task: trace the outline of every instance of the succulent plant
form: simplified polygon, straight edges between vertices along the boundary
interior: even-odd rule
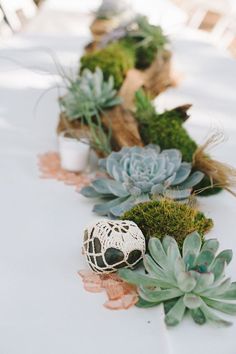
[[[127,10],[128,6],[127,2],[123,0],[118,0],[120,1],[114,0],[103,0],[96,12],[96,18],[101,19],[109,19],[115,16],[119,16],[120,15]]]
[[[155,26],[150,24],[145,16],[138,16],[136,20],[136,28],[128,33],[128,37],[134,41],[136,50],[136,67],[140,69],[144,69],[150,66],[154,60],[158,52],[164,49],[167,42],[167,37],[163,33],[161,26]]]
[[[104,77],[103,73],[101,69],[97,67],[93,73],[89,69],[84,69],[81,74],[76,81],[71,81],[68,88],[68,92],[61,100],[62,109],[65,111],[66,115],[70,121],[75,120],[79,118],[83,118],[87,115],[93,116],[99,114],[103,110],[110,108],[121,103],[121,98],[117,96],[117,92],[114,88],[114,78],[111,76],[108,77],[107,82]]]
[[[105,159],[100,160],[100,165],[110,178],[101,178],[92,182],[91,186],[83,188],[81,192],[84,196],[92,198],[104,198],[104,203],[95,205],[94,211],[101,215],[109,215],[114,217],[118,217],[138,203],[147,201],[162,196],[177,200],[187,200],[191,194],[192,187],[200,181],[204,175],[202,172],[197,171],[191,174],[191,164],[182,162],[182,157],[179,150],[172,149],[160,151],[159,145],[151,145],[144,147],[124,147],[118,152],[113,152]]]
[[[151,44],[149,43],[154,43],[156,47],[156,49],[162,49],[167,42],[167,38],[163,33],[162,27],[158,26],[151,25],[148,21],[147,17],[143,16],[139,16],[136,18],[137,28],[138,29],[132,30],[128,34],[134,38],[138,38],[139,40],[139,45],[145,46],[147,47]]]
[[[105,80],[108,80],[111,75],[114,79],[114,86],[116,89],[120,88],[123,82],[126,75],[127,71],[135,66],[135,58],[131,51],[129,51],[123,46],[118,43],[110,43],[107,47],[92,53],[88,53],[84,55],[81,59],[81,72],[86,68],[94,72],[98,66],[102,70]]]
[[[118,270],[120,277],[129,283],[137,285],[140,299],[137,306],[142,307],[152,307],[164,302],[165,314],[165,321],[167,325],[174,326],[180,323],[183,318],[185,313],[188,311],[195,322],[202,325],[208,321],[220,325],[227,326],[232,324],[218,316],[212,309],[231,315],[236,315],[236,304],[229,301],[236,300],[236,282],[231,283],[230,278],[226,278],[225,273],[225,266],[230,263],[232,256],[232,250],[225,250],[216,255],[220,243],[215,239],[206,240],[202,245],[201,239],[198,233],[194,232],[186,237],[181,254],[175,239],[167,235],[162,241],[155,238],[151,238],[148,245],[150,254],[145,254],[143,263],[147,274],[125,269]]]
[[[130,220],[136,223],[143,233],[147,241],[152,237],[156,237],[161,239],[166,235],[172,235],[180,247],[182,248],[183,242],[187,235],[196,230],[202,238],[213,226],[213,220],[208,218],[189,203],[180,203],[176,201],[164,198],[158,200],[154,200],[147,202],[138,204],[121,216],[121,220]]]
[[[105,47],[109,43],[117,41],[129,50],[135,53],[135,64],[136,68],[141,69],[145,69],[151,65],[159,51],[163,50],[167,42],[167,37],[163,33],[161,26],[155,26],[150,24],[145,16],[137,16],[128,22],[123,23],[118,27],[109,33],[105,35],[101,42],[101,47]]]

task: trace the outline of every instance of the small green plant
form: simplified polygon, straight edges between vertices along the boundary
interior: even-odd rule
[[[155,237],[161,239],[166,235],[172,235],[175,239],[180,247],[182,246],[184,240],[189,233],[196,231],[203,237],[213,226],[213,220],[206,218],[204,214],[186,203],[185,205],[169,199],[163,198],[158,201],[151,201],[138,204],[121,216],[121,220],[130,220],[136,223],[142,231],[148,241],[151,237]]]
[[[127,5],[121,1],[107,0],[103,0],[96,12],[96,18],[99,19],[110,19],[116,16],[119,16],[127,10]]]
[[[106,81],[104,78],[103,73],[100,68],[96,68],[94,73],[87,69],[83,70],[81,74],[75,81],[71,80],[67,88],[67,94],[62,98],[60,102],[63,110],[68,118],[69,121],[80,119],[84,119],[85,115],[93,116],[98,115],[103,111],[121,103],[122,102],[121,98],[117,96],[117,92],[114,88],[114,78],[110,75]]]
[[[147,18],[143,16],[139,16],[137,19],[137,27],[135,30],[131,30],[128,34],[128,38],[129,37],[133,39],[136,50],[136,67],[142,69],[148,68],[154,60],[158,52],[162,51],[167,43],[167,37],[163,33],[161,26],[156,26],[149,24]]]
[[[89,128],[91,139],[91,145],[97,150],[108,154],[111,152],[110,141],[110,132],[106,132],[102,126],[101,115],[105,110],[121,103],[121,98],[117,96],[117,92],[114,88],[114,80],[111,75],[108,80],[104,80],[103,73],[100,68],[96,68],[94,73],[87,69],[85,69],[77,79],[73,81],[67,78],[68,81],[67,94],[60,99],[61,108],[68,120],[71,122],[80,119],[81,125],[86,124]]]
[[[144,255],[143,263],[147,274],[142,273],[126,269],[121,269],[118,273],[122,279],[131,284],[137,285],[140,299],[137,306],[146,308],[158,305],[164,302],[165,314],[165,321],[168,326],[174,326],[179,324],[182,320],[186,312],[189,312],[192,318],[197,324],[201,325],[208,322],[223,326],[228,326],[232,324],[218,316],[212,309],[231,315],[236,315],[236,304],[231,302],[231,300],[236,300],[236,282],[231,283],[230,278],[226,278],[225,273],[225,268],[230,262],[232,258],[232,250],[225,250],[217,254],[219,243],[216,239],[211,239],[202,243],[200,236],[196,231],[186,237],[181,252],[174,238],[166,235],[162,242],[156,238],[151,238],[148,245],[150,255],[148,254]]]
[[[81,72],[86,68],[94,72],[98,66],[102,70],[105,80],[108,80],[111,75],[114,79],[114,85],[116,89],[119,89],[121,86],[129,69],[134,67],[135,63],[135,58],[131,51],[128,50],[118,43],[113,43],[104,48],[92,53],[85,54],[81,59]]]
[[[92,182],[91,186],[83,188],[81,192],[85,197],[92,198],[101,198],[104,203],[95,205],[93,210],[100,215],[110,215],[113,217],[119,217],[126,211],[130,209],[136,204],[153,199],[156,199],[165,196],[175,200],[183,201],[188,199],[191,195],[192,187],[200,181],[204,175],[202,172],[196,171],[191,175],[191,164],[183,162],[181,154],[178,150],[172,149],[160,151],[159,146],[153,145],[143,147],[124,147],[118,152],[112,152],[106,159],[100,160],[100,165],[110,178],[100,178]]]

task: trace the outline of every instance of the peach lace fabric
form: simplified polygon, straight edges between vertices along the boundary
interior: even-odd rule
[[[54,179],[59,181],[63,181],[67,185],[75,186],[77,191],[80,191],[81,188],[87,185],[91,182],[91,177],[85,174],[81,173],[75,173],[66,171],[61,168],[60,163],[60,158],[58,153],[54,152],[48,152],[38,156],[38,165],[41,173],[40,178],[47,179]]]
[[[89,270],[82,270],[77,273],[81,276],[83,281],[84,287],[86,291],[93,293],[105,292],[108,298],[104,305],[107,309],[115,310],[128,309],[136,304],[138,300],[138,296],[137,292],[136,287],[125,282],[115,273],[109,274],[96,274]]]

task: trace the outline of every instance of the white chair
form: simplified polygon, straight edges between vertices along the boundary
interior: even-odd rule
[[[12,30],[12,31],[16,32],[20,30],[23,24],[28,20],[35,16],[37,9],[37,7],[33,1],[34,0],[0,0],[0,5],[6,19],[8,23]]]

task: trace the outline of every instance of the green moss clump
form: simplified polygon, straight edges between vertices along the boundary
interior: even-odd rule
[[[105,48],[92,53],[85,54],[81,59],[81,66],[80,70],[81,72],[86,68],[87,68],[94,72],[97,66],[103,71],[104,79],[108,81],[109,76],[113,76],[116,90],[120,88],[129,69],[135,66],[135,57],[134,53],[118,43],[112,43]]]
[[[139,130],[142,138],[145,144],[153,143],[159,145],[163,149],[175,148],[181,151],[183,159],[183,161],[192,162],[193,155],[197,148],[197,144],[191,138],[183,126],[183,122],[188,118],[187,113],[178,108],[167,111],[159,115],[155,110],[151,102],[142,90],[139,90],[136,94],[136,117],[139,123]]]
[[[146,47],[140,46],[139,45],[136,49],[136,68],[139,69],[145,69],[149,67],[153,62],[155,59],[157,55],[157,48],[155,44],[153,43],[150,44],[150,45]]]
[[[139,46],[138,41],[136,38],[129,37],[127,36],[119,41],[120,44],[134,55],[135,59],[135,67],[142,70],[148,68],[153,62],[154,61],[157,54],[157,47],[154,42],[153,44],[152,42],[147,46]]]
[[[172,111],[167,111],[162,114],[155,114],[152,121],[150,121],[148,125],[145,124],[140,126],[140,132],[145,144],[151,143],[159,145],[163,149],[167,149],[174,148],[180,150],[182,154],[183,161],[191,162],[193,155],[197,148],[197,144],[192,140],[185,129],[182,125],[181,119],[179,119],[178,114],[175,110],[170,110]]]
[[[161,239],[166,235],[170,235],[174,237],[179,245],[182,246],[185,237],[190,233],[197,230],[202,237],[213,227],[213,223],[212,219],[207,219],[202,212],[200,212],[186,204],[182,204],[168,199],[162,199],[159,201],[153,201],[142,203],[137,205],[127,212],[120,218],[123,220],[130,220],[136,223],[142,231],[147,241],[151,237],[156,237]]]

